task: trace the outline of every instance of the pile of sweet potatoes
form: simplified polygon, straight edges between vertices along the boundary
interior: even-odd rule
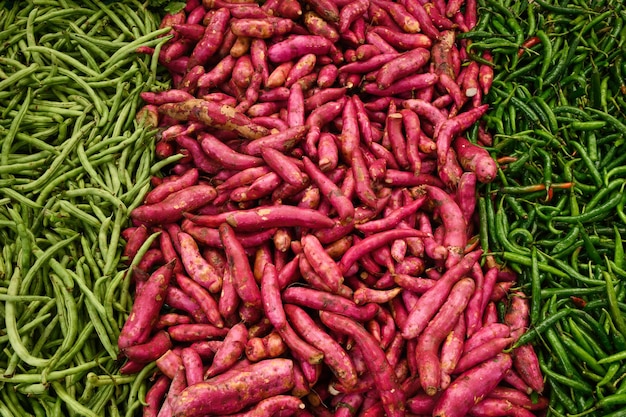
[[[155,360],[158,371],[146,396],[145,416],[405,416],[533,416],[546,408],[542,377],[532,345],[511,348],[528,326],[528,301],[521,292],[510,292],[517,277],[480,250],[475,212],[477,184],[493,181],[498,167],[484,147],[491,138],[478,123],[488,106],[481,101],[494,77],[490,65],[470,60],[456,33],[471,29],[476,23],[476,0],[398,0],[267,0],[261,5],[245,0],[189,0],[183,12],[165,16],[162,27],[172,27],[172,37],[159,52],[159,61],[172,73],[173,90],[144,94],[144,110],[159,130],[158,156],[182,156],[163,176],[155,177],[144,204],[130,213],[135,224],[124,231],[135,300],[118,342],[126,361],[120,372],[133,373]],[[478,128],[478,143],[465,139],[465,131]]]

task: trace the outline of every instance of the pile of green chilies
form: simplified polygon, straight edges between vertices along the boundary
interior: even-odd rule
[[[0,416],[132,416],[140,407],[151,366],[136,376],[119,375],[117,338],[131,304],[121,232],[128,224],[128,213],[141,202],[150,185],[150,177],[170,161],[154,162],[154,129],[135,118],[142,103],[138,93],[167,87],[157,71],[157,59],[134,53],[137,45],[159,48],[168,38],[163,36],[168,29],[159,29],[160,17],[136,0],[104,3],[98,0],[74,1],[26,1],[0,5],[0,213],[0,330],[0,382]]]
[[[493,105],[482,126],[493,136],[492,155],[500,161],[499,179],[481,190],[478,205],[482,223],[481,244],[501,262],[521,273],[522,288],[531,298],[531,329],[520,342],[529,341],[536,344],[550,397],[549,416],[626,416],[626,293],[623,237],[625,233],[626,139],[626,12],[621,1],[479,0],[479,21],[475,29],[466,35],[468,52],[480,59],[484,50],[492,53],[495,76],[492,89],[485,101]],[[479,131],[475,129],[472,135],[476,141]]]

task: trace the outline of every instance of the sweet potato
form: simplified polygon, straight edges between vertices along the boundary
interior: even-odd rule
[[[336,24],[339,20],[339,12],[337,4],[331,0],[305,0],[304,2],[323,18],[328,21]]]
[[[303,22],[305,26],[311,34],[320,36],[324,37],[328,39],[334,43],[340,39],[340,35],[337,29],[333,26],[327,21],[323,19],[320,15],[313,11],[308,11],[304,13]]]
[[[175,141],[182,153],[186,153],[196,167],[204,174],[217,174],[221,168],[220,164],[208,157],[203,151],[198,141],[190,136],[182,134],[175,137]]]
[[[542,373],[539,365],[539,361],[532,345],[522,345],[513,350],[513,360],[514,368],[528,385],[535,391],[542,394],[544,387],[544,383]]]
[[[305,405],[300,398],[292,395],[276,395],[259,401],[251,410],[240,413],[232,414],[231,417],[254,417],[277,416],[284,416],[293,415],[296,411],[304,409]]]
[[[317,55],[310,53],[302,56],[298,58],[294,65],[290,70],[286,77],[284,85],[289,88],[303,78],[313,73],[313,71],[317,62]],[[299,84],[302,90],[302,84]]]
[[[196,24],[200,23],[206,14],[206,9],[202,4],[202,0],[188,0],[185,4],[184,11],[187,15],[187,23]]]
[[[445,163],[445,160],[447,153],[456,137],[477,122],[488,109],[488,105],[484,104],[470,109],[444,121],[435,132],[435,140],[437,144],[437,154],[438,162],[441,164]]]
[[[434,42],[439,38],[440,34],[439,30],[435,26],[432,21],[430,16],[424,7],[422,2],[418,0],[405,0],[402,2],[406,9],[418,22],[420,26],[421,32],[427,36]]]
[[[282,300],[286,303],[294,304],[299,306],[321,310],[325,310],[344,315],[363,322],[373,319],[377,313],[379,307],[374,304],[367,304],[362,306],[358,306],[351,300],[339,295],[304,287],[289,287],[282,292]]]
[[[339,15],[338,29],[341,34],[345,34],[349,29],[353,22],[363,15],[367,10],[369,5],[369,1],[363,0],[352,1],[349,5],[347,5],[341,8]]]
[[[264,337],[252,337],[248,339],[245,349],[245,355],[250,361],[255,362],[265,359],[278,357],[284,354],[287,350],[287,346],[278,332],[274,330]]]
[[[470,297],[474,290],[475,286],[473,281],[469,278],[464,278],[459,281],[453,286],[447,299],[442,306],[439,311],[433,318],[418,339],[416,350],[418,373],[422,387],[428,395],[435,395],[441,388],[441,362],[438,354],[440,347],[444,340],[454,328],[468,302]]]
[[[510,297],[509,306],[504,318],[504,323],[509,326],[511,332],[511,336],[515,338],[516,340],[527,330],[530,323],[529,311],[530,307],[528,298],[522,291],[515,291]]]
[[[259,19],[266,18],[271,16],[267,11],[263,9],[256,3],[246,3],[230,9],[229,8],[232,18],[238,19],[242,19],[247,18],[247,19],[254,18]]]
[[[217,185],[216,189],[218,192],[223,190],[230,189],[249,184],[260,177],[272,171],[268,166],[262,166],[260,167],[256,167],[243,170],[232,175],[222,183]]]
[[[118,347],[122,350],[131,346],[146,342],[150,336],[150,331],[158,319],[159,313],[165,299],[166,292],[173,274],[174,262],[170,262],[162,266],[152,273],[147,281],[142,285],[141,290],[135,295],[135,299],[129,315],[124,324],[120,332],[118,339]]]
[[[147,103],[155,105],[161,105],[167,103],[183,102],[190,99],[194,99],[193,95],[186,91],[178,89],[171,89],[167,90],[158,92],[144,92],[140,93],[141,98]]]
[[[338,342],[336,341],[316,324],[312,318],[301,308],[287,303],[284,308],[287,316],[297,332],[302,336],[304,340],[323,352],[324,356],[323,360],[344,387],[348,390],[355,385],[357,381],[357,373],[355,368],[348,355]]]
[[[395,81],[417,72],[427,63],[430,57],[430,52],[424,48],[416,48],[402,54],[396,58],[383,65],[377,73],[376,78],[376,82],[379,89],[385,89],[392,85]]]
[[[465,342],[464,351],[466,353],[486,343],[488,343],[492,340],[498,338],[505,338],[511,335],[510,328],[505,323],[494,323],[483,327],[482,327],[469,337]]]
[[[320,242],[314,235],[306,235],[301,238],[301,242],[303,246],[303,252],[309,263],[315,271],[322,279],[325,284],[329,287],[332,292],[338,292],[343,282],[343,276],[339,268],[333,259],[329,256]]]
[[[441,346],[440,358],[441,374],[441,389],[447,389],[451,381],[451,376],[463,352],[466,330],[466,322],[464,316],[460,315],[458,320],[452,331],[447,335]]]
[[[479,84],[485,96],[490,90],[492,83],[493,83],[494,71],[492,66],[488,64],[481,64],[479,70]],[[492,57],[490,51],[483,51],[483,57],[487,62],[492,62]]]
[[[157,417],[163,401],[167,393],[170,383],[170,379],[165,375],[160,375],[148,390],[145,395],[145,404],[142,411],[143,417]]]
[[[177,287],[173,286],[167,287],[165,303],[172,308],[188,314],[193,320],[193,322],[200,323],[208,323],[208,320],[199,305],[189,296]]]
[[[312,181],[319,187],[322,193],[328,200],[338,213],[341,220],[346,223],[349,223],[352,219],[354,215],[354,207],[352,203],[341,191],[308,157],[304,157],[303,159],[305,172],[310,176]]]
[[[515,389],[522,393],[531,394],[534,390],[530,387],[528,385],[514,369],[509,369],[505,375],[503,381]]]
[[[233,228],[226,223],[222,223],[219,227],[220,237],[227,257],[235,287],[239,296],[244,304],[256,309],[262,310],[261,295],[260,290],[255,280],[247,257],[244,248],[238,240],[234,232]]]
[[[177,236],[181,246],[181,258],[186,271],[193,280],[213,294],[220,291],[222,284],[222,278],[217,272],[214,267],[203,258],[197,244],[192,236],[184,232],[180,232]]]
[[[398,52],[391,53],[382,53],[366,60],[353,62],[347,64],[340,67],[339,66],[338,73],[343,74],[347,73],[352,74],[365,74],[370,72],[379,70],[382,67],[389,62],[401,56]]]
[[[293,126],[283,131],[263,136],[246,143],[243,148],[243,151],[250,155],[260,155],[262,147],[271,147],[285,152],[290,150],[296,146],[304,137],[308,129],[308,126]]]
[[[327,131],[320,134],[317,151],[318,157],[318,165],[320,170],[326,173],[336,168],[339,162],[339,151],[335,136]]]
[[[300,226],[314,229],[331,227],[335,224],[331,219],[315,210],[285,205],[276,205],[274,206],[262,206],[254,209],[233,211],[215,215],[195,215],[189,216],[190,220],[199,225],[210,227],[217,227],[222,223],[226,222],[233,228],[238,231],[249,231],[261,229],[270,229],[276,227],[295,227]]]
[[[506,400],[514,404],[525,408],[529,410],[542,410],[548,407],[549,401],[546,397],[531,398],[529,394],[514,388],[502,386],[497,386],[490,392],[486,398],[496,398]]]
[[[319,88],[330,88],[335,82],[337,80],[339,71],[337,66],[333,63],[324,65],[320,68],[317,74],[317,78],[316,83]]]
[[[270,147],[265,147],[261,149],[261,155],[264,161],[286,182],[296,187],[304,186],[306,180],[298,165],[291,159],[278,150]]]
[[[341,394],[335,397],[334,396],[335,417],[350,417],[354,416],[359,409],[362,404],[364,400],[364,395],[361,393],[349,393],[345,394]]]
[[[224,322],[218,310],[217,302],[205,288],[200,283],[180,273],[175,276],[177,284],[181,289],[183,291],[196,301],[204,313],[210,323],[218,327],[224,327]]]
[[[149,340],[144,343],[129,346],[121,351],[126,357],[134,361],[141,362],[150,362],[155,360],[165,353],[168,350],[172,347],[171,340],[167,331],[161,330],[152,335]]]
[[[494,180],[497,174],[497,163],[485,149],[470,142],[466,139],[462,137],[458,137],[453,141],[453,146],[457,154],[460,163],[466,170],[474,172],[478,181],[482,183],[488,183]]]
[[[443,303],[453,285],[461,279],[466,274],[470,271],[472,267],[480,258],[482,254],[482,250],[478,249],[465,255],[461,261],[446,271],[437,282],[435,286],[424,294],[419,300],[417,305],[411,309],[405,325],[402,329],[403,335],[407,338],[417,337],[425,328],[438,309]]]
[[[274,17],[267,17],[263,18],[250,18],[232,19],[230,22],[230,29],[235,35],[245,37],[265,39],[286,34],[290,32],[293,28],[294,23],[291,19]]]
[[[162,201],[154,204],[140,206],[132,210],[130,214],[131,218],[139,222],[151,225],[159,224],[173,223],[183,218],[183,212],[192,211],[209,203],[218,195],[214,187],[208,185],[198,184],[175,192],[171,194]]]
[[[268,130],[261,126],[256,125],[244,114],[231,106],[201,99],[193,99],[178,103],[167,103],[159,106],[159,112],[177,120],[189,120],[201,122],[212,128],[235,132],[247,139],[254,139],[268,135]]]
[[[210,378],[232,367],[244,352],[247,341],[247,328],[243,323],[239,323],[231,327],[224,338],[222,346],[216,351],[211,364],[208,369],[204,372],[204,379]]]
[[[358,305],[363,305],[369,303],[384,304],[388,302],[397,296],[402,292],[402,288],[398,287],[386,290],[379,290],[367,287],[359,288],[354,291],[353,301]]]
[[[432,415],[438,417],[464,417],[472,407],[486,396],[501,380],[507,370],[511,368],[513,362],[509,354],[501,353],[495,357],[459,375],[441,395],[435,405]]]
[[[292,360],[276,358],[255,363],[230,374],[226,377],[213,382],[213,378],[188,387],[181,392],[173,401],[172,409],[174,417],[201,417],[208,414],[233,414],[264,399],[287,392],[294,386],[293,364]]]
[[[444,191],[437,187],[426,185],[424,188],[428,197],[429,201],[435,205],[435,210],[439,215],[445,227],[445,232],[443,244],[448,250],[448,254],[445,265],[449,268],[459,262],[464,252],[467,241],[467,235],[466,233],[467,225],[460,209],[454,200]]]
[[[178,324],[188,324],[193,322],[193,318],[187,315],[182,314],[178,313],[164,313],[166,314],[161,314],[156,324],[155,325],[155,329],[160,330],[165,329],[170,326]]]
[[[286,62],[310,53],[317,55],[324,55],[328,53],[332,45],[331,41],[321,36],[313,35],[301,35],[291,37],[271,45],[268,49],[268,57],[270,61],[278,64]]]
[[[501,416],[524,417],[530,417],[535,416],[535,414],[524,408],[514,404],[507,400],[496,398],[485,398],[471,407],[468,413],[469,416],[478,417],[494,417]]]
[[[228,329],[223,327],[217,327],[211,324],[206,323],[192,323],[190,324],[181,324],[169,327],[167,330],[172,340],[180,342],[191,342],[213,338],[221,338],[227,334]]]
[[[243,154],[237,152],[211,134],[204,132],[198,133],[198,139],[203,151],[211,158],[219,162],[224,168],[236,170],[240,171],[246,169],[261,166],[264,161],[260,158]]]
[[[202,357],[195,348],[191,347],[183,347],[180,352],[180,355],[184,369],[186,383],[190,386],[200,382],[203,380],[203,370]]]
[[[193,49],[187,67],[191,68],[198,65],[205,65],[209,60],[217,51],[223,40],[230,18],[230,14],[227,8],[220,8],[210,15],[209,20],[205,26],[206,28],[202,38],[198,42]]]
[[[167,351],[156,360],[155,363],[160,372],[170,379],[173,379],[177,372],[183,368],[183,363],[180,354],[180,348],[175,348]]]
[[[197,184],[199,176],[199,172],[197,168],[192,168],[180,176],[170,181],[165,182],[149,191],[144,200],[144,204],[155,204],[163,201],[166,197],[172,193]]]
[[[126,244],[124,248],[123,255],[126,259],[126,263],[131,263],[140,248],[144,243],[150,234],[146,225],[141,225],[132,229],[129,228],[125,230],[128,232],[128,236],[126,239]]]
[[[298,264],[299,264],[299,273],[302,278],[311,288],[327,292],[332,292],[328,284],[317,274],[308,261],[305,256],[300,256]]]
[[[501,352],[514,341],[512,337],[503,337],[499,338],[495,338],[484,344],[476,347],[468,351],[462,355],[458,362],[454,372],[461,373],[493,357],[497,354]]]
[[[437,74],[431,73],[416,73],[418,74],[410,75],[398,80],[386,88],[380,89],[376,83],[367,83],[361,88],[366,93],[378,96],[396,95],[410,92],[414,92],[431,87],[435,84],[439,78]]]
[[[412,237],[423,237],[426,235],[419,230],[411,229],[396,229],[382,232],[371,235],[365,238],[353,246],[347,251],[339,262],[339,266],[342,272],[344,273],[349,270],[352,265],[365,254],[369,253],[385,245],[394,240]]]
[[[294,20],[298,19],[302,14],[302,6],[298,0],[288,0],[286,1],[280,1],[275,9],[275,15],[283,17],[289,19]]]
[[[391,229],[398,225],[402,220],[416,212],[423,205],[426,200],[426,196],[423,195],[418,197],[408,204],[395,210],[389,212],[383,218],[362,223],[357,224],[355,227],[363,233],[376,233]]]
[[[401,390],[391,367],[378,343],[364,327],[352,319],[341,315],[324,311],[320,311],[320,318],[323,324],[336,332],[350,336],[355,342],[361,351],[368,353],[367,367],[375,382],[377,391],[380,396],[382,404],[387,416],[391,417],[396,416],[404,416],[405,412],[405,400],[403,391]]]
[[[188,220],[182,222],[183,231],[194,237],[198,244],[204,245],[213,248],[220,248],[222,244],[219,236],[219,232],[216,228],[220,225],[216,225],[215,228],[199,226]],[[240,242],[244,248],[253,248],[271,239],[275,232],[274,227],[266,230],[261,229],[257,232],[245,233],[238,233],[237,236]]]

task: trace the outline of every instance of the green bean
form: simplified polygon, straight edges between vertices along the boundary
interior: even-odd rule
[[[57,59],[66,63],[72,67],[92,77],[96,77],[99,76],[99,72],[83,64],[83,63],[69,55],[59,51],[43,46],[32,45],[27,48],[27,51],[53,56]]]
[[[94,327],[102,345],[109,355],[114,359],[118,357],[118,352],[113,345],[111,341],[111,334],[105,328],[105,326],[101,318],[105,316],[106,314],[104,307],[90,290],[79,277],[79,274],[72,274],[75,278],[77,283],[81,289],[81,291],[88,297],[85,304],[90,320]],[[68,360],[72,359],[70,355],[67,359]]]
[[[41,315],[27,323],[23,326],[18,328],[18,334],[22,335],[27,334],[42,324],[51,317],[51,313],[46,313]],[[9,337],[6,333],[5,335],[0,335],[0,343],[5,343],[9,341]],[[8,298],[6,301],[13,301]]]
[[[118,257],[119,253],[116,250],[119,244],[119,239],[122,227],[122,223],[126,218],[125,214],[126,214],[125,206],[121,203],[117,208],[112,230],[111,237],[107,251],[109,255],[105,260],[103,272],[106,276],[112,274],[117,261],[119,261]]]
[[[30,354],[27,348],[23,343],[17,327],[16,316],[16,308],[15,303],[11,301],[7,301],[5,304],[5,325],[10,344],[14,352],[26,363],[32,366],[39,367],[45,367],[50,363],[50,359],[47,359],[35,357]],[[9,285],[7,294],[11,296],[17,296],[20,285],[21,278],[19,269],[16,269],[12,277]]]
[[[13,187],[20,191],[24,192],[27,191],[32,191],[37,190],[49,181],[50,177],[54,174],[64,161],[67,156],[72,149],[89,129],[93,127],[94,122],[93,121],[81,126],[80,126],[76,132],[72,134],[72,136],[65,145],[62,151],[54,160],[46,172],[41,175],[40,177],[26,185]]]
[[[109,59],[101,64],[101,68],[106,68],[123,57],[134,52],[137,47],[144,45],[148,46],[155,45],[163,41],[160,39],[154,39],[166,34],[171,31],[171,28],[162,28],[140,37],[129,43],[127,43],[116,51]]]
[[[21,80],[27,78],[40,68],[40,65],[36,63],[32,63],[32,64],[25,68],[23,68],[17,71],[4,80],[0,81],[0,91],[4,91],[10,86],[17,84]]]
[[[27,113],[28,106],[32,98],[32,90],[29,88],[25,99],[19,111],[13,120],[10,128],[3,140],[0,157],[0,165],[8,165],[8,157],[13,141],[18,129]]]
[[[55,391],[58,396],[67,404],[69,408],[73,410],[74,412],[87,417],[98,417],[98,414],[97,414],[88,408],[84,406],[77,401],[72,396],[68,394],[64,387],[57,381],[52,381],[51,384]]]

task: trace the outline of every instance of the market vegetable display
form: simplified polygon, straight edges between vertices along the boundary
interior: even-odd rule
[[[0,59],[0,161],[1,319],[4,327],[0,406],[1,415],[297,416],[584,416],[624,416],[625,305],[623,284],[624,182],[624,10],[616,1],[572,2],[485,0],[265,0],[150,1],[158,16],[137,1],[77,3],[33,0],[22,6],[0,2],[0,40],[7,51]]]
[[[132,415],[142,404],[150,368],[138,375],[120,376],[117,341],[132,302],[126,265],[122,264],[124,241],[121,232],[128,224],[128,213],[141,204],[150,186],[150,177],[161,170],[154,154],[155,130],[136,115],[141,105],[140,92],[163,86],[156,60],[134,52],[140,46],[159,48],[166,42],[168,29],[159,30],[160,18],[138,2],[52,2],[22,1],[0,6],[0,206],[0,310],[2,358],[0,362],[0,413],[4,416]]]
[[[457,35],[468,32],[476,21],[476,3],[422,4],[417,1],[390,2],[379,0],[336,3],[323,13],[299,2],[188,1],[181,11],[164,16],[173,38],[164,44],[157,59],[172,75],[172,89],[159,93],[143,93],[145,108],[159,124],[157,151],[161,158],[184,156],[152,181],[156,188],[145,203],[129,213],[134,225],[124,231],[133,268],[135,302],[117,343],[123,355],[128,349],[159,353],[145,361],[129,354],[121,373],[137,372],[154,360],[162,378],[150,389],[144,415],[201,416],[257,413],[257,407],[285,407],[279,415],[496,415],[499,408],[527,416],[546,409],[543,376],[533,345],[513,346],[530,325],[529,299],[521,292],[509,293],[517,277],[479,247],[476,188],[495,180],[499,167],[482,143],[463,137],[489,110],[480,98],[491,90],[492,64],[471,61]],[[512,393],[507,399],[490,396],[498,390]],[[145,47],[142,51],[157,57],[157,52]],[[487,330],[498,324],[505,332]],[[152,257],[144,263],[137,253]],[[427,25],[429,36],[419,29]]]

